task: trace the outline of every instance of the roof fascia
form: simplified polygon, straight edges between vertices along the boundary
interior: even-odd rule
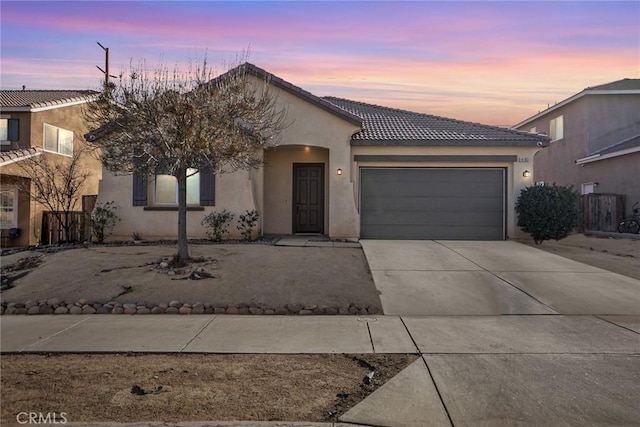
[[[87,103],[89,100],[78,100],[76,101],[72,101],[50,105],[38,106],[37,105],[41,103],[35,104],[36,106],[30,106],[8,107],[0,107],[1,112],[32,112],[32,113],[45,111],[59,108],[73,106]]]
[[[597,154],[581,158],[576,160],[575,163],[581,165],[588,163],[599,161],[631,154],[636,152],[640,152],[640,146],[634,147],[605,154]]]
[[[523,126],[544,116],[558,109],[587,95],[627,95],[640,94],[640,90],[632,89],[634,90],[602,90],[586,89],[536,114],[512,126],[511,129],[516,129]]]
[[[42,151],[39,150],[34,152],[30,153],[17,157],[13,158],[0,162],[0,167],[19,162],[20,161],[25,160],[32,157],[38,156],[42,154]]]
[[[502,140],[365,140],[351,139],[351,146],[447,146],[451,147],[462,146],[475,146],[484,147],[493,146],[536,147],[541,148],[549,146],[549,140],[541,138],[540,140],[526,141]]]
[[[320,98],[315,95],[288,82],[283,79],[272,74],[250,63],[243,64],[253,75],[264,79],[268,82],[281,89],[322,109],[347,121],[362,127],[363,122],[361,118],[331,103]]]

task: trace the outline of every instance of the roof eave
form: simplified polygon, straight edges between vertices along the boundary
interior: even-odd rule
[[[640,94],[640,90],[606,90],[586,89],[538,113],[512,126],[510,129],[515,130],[544,116],[581,98],[588,95],[629,95]]]
[[[592,155],[575,160],[576,165],[581,165],[594,162],[608,159],[622,156],[626,155],[640,152],[640,146],[634,147],[627,149],[617,151],[604,154],[598,154]]]
[[[240,66],[245,67],[249,72],[255,76],[266,80],[275,86],[316,106],[351,123],[362,127],[363,119],[338,107],[314,95],[309,92],[282,79],[253,64],[246,62]]]
[[[373,140],[351,139],[351,146],[447,146],[451,147],[460,146],[476,146],[480,147],[495,146],[510,146],[543,148],[549,146],[549,140],[524,141],[508,140],[379,140],[381,139]]]

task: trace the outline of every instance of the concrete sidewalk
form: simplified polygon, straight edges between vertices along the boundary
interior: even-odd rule
[[[419,353],[423,356],[341,417],[342,422],[358,425],[392,426],[509,425],[640,425],[640,316],[618,316],[612,317],[541,315],[511,316],[237,316],[225,315],[159,316],[68,315],[64,316],[3,316],[0,320],[1,352],[88,352],[241,353]],[[182,423],[178,425],[191,427],[209,425],[232,426],[315,426],[323,423],[236,423]],[[135,423],[136,426],[150,426],[154,423]]]

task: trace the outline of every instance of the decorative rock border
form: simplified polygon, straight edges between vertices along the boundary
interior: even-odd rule
[[[276,306],[261,304],[247,304],[243,303],[226,305],[196,302],[192,304],[175,301],[157,304],[140,301],[130,303],[115,301],[104,303],[95,302],[85,299],[81,299],[74,303],[67,303],[57,298],[53,298],[46,300],[32,300],[25,303],[5,302],[0,303],[0,315],[10,315],[75,314],[128,314],[132,315],[155,314],[178,314],[182,315],[197,314],[226,314],[261,315],[354,315],[383,314],[379,307],[353,303],[339,307],[333,307],[324,305],[302,304],[288,304]]]

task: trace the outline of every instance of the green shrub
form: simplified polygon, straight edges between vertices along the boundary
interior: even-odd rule
[[[93,235],[95,236],[98,243],[103,243],[105,239],[111,232],[116,224],[120,219],[119,217],[115,212],[119,207],[112,201],[104,203],[97,203],[91,214],[91,227]]]
[[[536,186],[528,187],[522,190],[515,206],[515,210],[518,215],[518,220],[517,224],[523,231],[531,234],[536,244],[540,244],[545,240],[553,239],[558,240],[565,238],[577,225],[579,214],[578,204],[579,196],[572,186],[553,186]]]
[[[237,228],[241,233],[245,240],[249,241],[252,240],[252,236],[253,230],[257,223],[259,218],[259,213],[255,210],[248,211],[248,210],[243,214],[239,215],[239,224]]]
[[[223,240],[223,235],[228,233],[227,229],[230,223],[233,219],[234,215],[225,209],[220,212],[212,212],[205,216],[201,222],[202,225],[207,229],[206,234],[211,240],[218,241]]]

